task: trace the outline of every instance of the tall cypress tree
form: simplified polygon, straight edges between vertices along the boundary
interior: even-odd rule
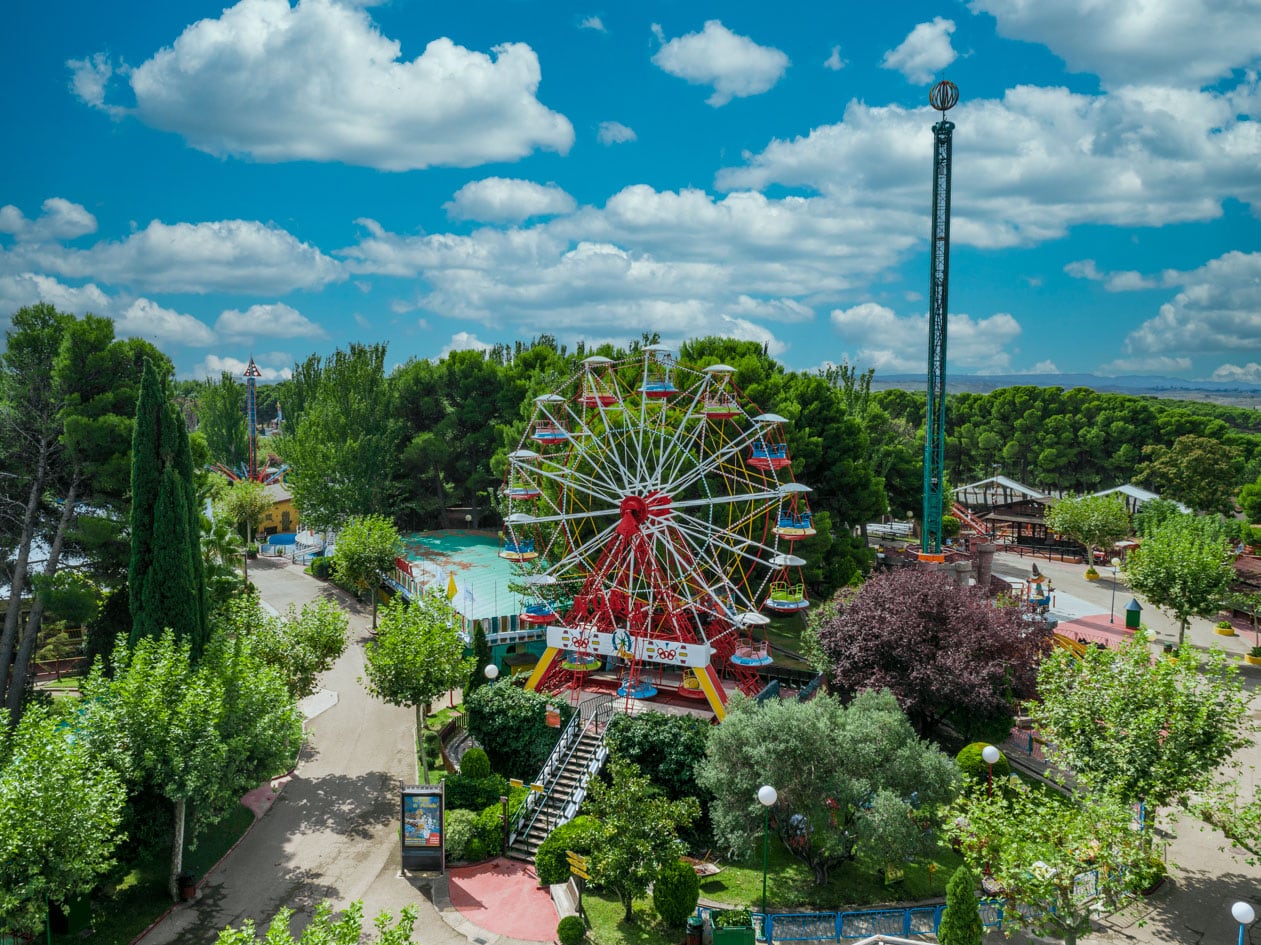
[[[131,557],[129,567],[130,606],[132,619],[131,643],[148,636],[159,637],[165,627],[173,630],[177,638],[189,640],[193,659],[199,658],[206,641],[205,587],[199,546],[200,530],[188,436],[182,418],[166,399],[162,384],[150,361],[145,362],[133,436],[132,467]]]

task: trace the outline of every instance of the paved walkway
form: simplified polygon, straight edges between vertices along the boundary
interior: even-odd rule
[[[1217,830],[1186,814],[1172,825],[1177,834],[1167,847],[1171,875],[1155,894],[1128,910],[1103,920],[1085,941],[1105,945],[1169,945],[1173,943],[1235,943],[1238,939],[1238,927],[1230,913],[1231,904],[1242,899],[1251,902],[1261,913],[1261,868],[1230,852],[1230,844]],[[1083,565],[1037,560],[1039,571],[1050,577],[1056,590],[1053,611],[1064,620],[1100,613],[1106,619],[1112,599],[1112,569],[1100,567],[1101,581],[1086,582]],[[1193,619],[1185,637],[1188,644],[1205,649],[1215,645],[1233,654],[1246,653],[1252,645],[1251,635],[1226,637],[1215,634],[1213,620]],[[1142,619],[1157,643],[1177,641],[1177,623],[1143,601]],[[1259,784],[1255,768],[1261,765],[1261,749],[1255,741],[1236,756],[1243,766],[1242,784],[1245,797],[1255,793]],[[995,573],[1008,578],[1028,578],[1033,559],[1000,553],[995,560]],[[1243,665],[1242,670],[1247,686],[1253,691],[1252,716],[1261,721],[1261,668]],[[1116,622],[1123,627],[1123,610],[1133,596],[1120,573],[1116,587]],[[1257,923],[1243,941],[1261,943],[1261,922]],[[990,934],[986,941],[1003,941],[1000,935]],[[1016,935],[1011,942],[1028,941]]]
[[[371,616],[333,586],[319,582],[281,559],[259,559],[250,572],[264,599],[278,611],[324,597],[334,599],[350,613],[350,647],[321,681],[323,690],[307,702],[309,737],[294,775],[277,796],[255,799],[265,812],[235,850],[207,875],[195,902],[178,905],[142,939],[143,945],[197,945],[213,943],[221,929],[252,917],[263,929],[281,907],[295,908],[294,932],[305,926],[316,905],[327,898],[339,909],[356,899],[363,900],[368,920],[384,909],[396,914],[404,905],[415,905],[420,913],[415,940],[431,945],[463,945],[472,938],[480,945],[513,945],[513,940],[478,929],[453,910],[444,915],[430,902],[429,879],[403,876],[397,835],[399,787],[415,781],[414,716],[410,709],[388,706],[370,697],[359,682],[364,673],[363,649]],[[444,883],[431,894],[450,910]]]

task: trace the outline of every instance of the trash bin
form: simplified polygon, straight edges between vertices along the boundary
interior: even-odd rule
[[[686,925],[686,934],[685,945],[701,945],[703,932],[703,919],[698,915],[693,915],[688,917]]]
[[[177,878],[177,886],[180,894],[180,898],[184,901],[191,901],[196,898],[196,875],[190,872],[181,872]]]

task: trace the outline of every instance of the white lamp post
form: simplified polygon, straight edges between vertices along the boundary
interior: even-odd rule
[[[988,765],[987,788],[987,796],[992,797],[992,789],[993,779],[992,772],[994,764],[998,762],[1001,756],[999,749],[992,745],[986,745],[982,750],[982,759]]]
[[[762,914],[765,920],[767,905],[767,876],[769,825],[769,810],[777,801],[777,790],[772,786],[768,784],[762,786],[757,793],[757,800],[764,808],[764,844]]]
[[[498,666],[492,662],[487,664],[484,670],[484,674],[489,683],[493,684],[497,679],[500,673]]]
[[[1109,617],[1109,623],[1112,624],[1114,620],[1114,616],[1115,600],[1118,570],[1121,563],[1119,557],[1113,557],[1110,562],[1112,569],[1112,590]]]
[[[1249,925],[1255,920],[1256,916],[1254,909],[1248,902],[1240,901],[1233,904],[1231,911],[1234,918],[1239,924],[1239,930],[1238,945],[1244,945],[1246,928]]]

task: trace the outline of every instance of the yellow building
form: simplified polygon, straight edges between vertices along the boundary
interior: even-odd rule
[[[299,527],[299,513],[293,503],[291,494],[283,484],[277,483],[264,486],[265,491],[272,503],[262,520],[261,530],[263,535],[268,536],[279,533],[295,533]]]

